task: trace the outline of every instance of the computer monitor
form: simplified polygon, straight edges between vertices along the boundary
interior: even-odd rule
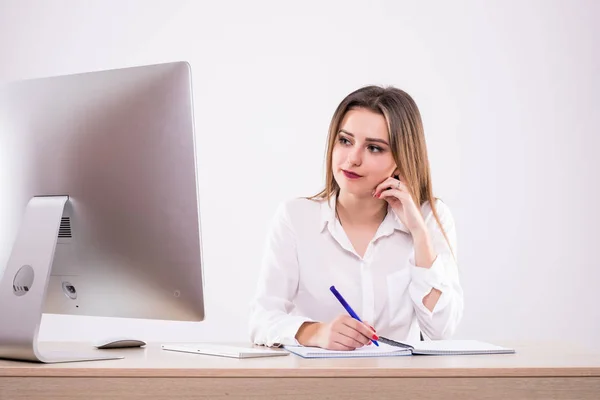
[[[169,63],[11,82],[0,87],[0,272],[4,270],[0,283],[0,358],[49,362],[116,358],[93,350],[92,354],[43,354],[36,344],[42,313],[188,321],[204,320],[202,259],[191,76],[190,65],[185,62]]]

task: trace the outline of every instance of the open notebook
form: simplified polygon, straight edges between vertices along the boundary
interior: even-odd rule
[[[347,351],[328,350],[314,347],[292,346],[284,346],[290,352],[305,358],[347,358],[370,357],[409,356],[412,355],[465,355],[488,354],[502,354],[515,353],[514,349],[499,346],[475,340],[445,340],[423,341],[408,343],[403,343],[394,341],[387,339],[383,343],[380,336],[379,347],[372,345],[362,347],[355,350]]]

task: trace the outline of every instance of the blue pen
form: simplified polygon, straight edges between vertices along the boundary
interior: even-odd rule
[[[359,317],[345,300],[333,285],[332,287],[331,285],[330,290],[350,315],[353,318],[359,321],[359,322],[363,322],[362,321]],[[376,340],[371,339],[371,340],[376,346],[380,346]]]

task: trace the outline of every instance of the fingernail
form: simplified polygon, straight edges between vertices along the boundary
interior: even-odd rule
[[[379,338],[375,333],[372,337],[373,340],[378,340]]]

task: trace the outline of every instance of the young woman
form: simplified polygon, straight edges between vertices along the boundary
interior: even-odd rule
[[[329,129],[325,190],[313,197],[290,200],[282,204],[275,216],[267,241],[258,288],[250,313],[250,336],[255,344],[274,346],[289,344],[321,347],[336,350],[352,350],[369,344],[380,335],[399,341],[418,340],[421,332],[431,339],[450,338],[461,319],[463,311],[463,297],[456,260],[456,237],[454,221],[448,207],[433,195],[426,145],[420,113],[413,99],[399,88],[368,86],[350,93],[335,110]],[[333,284],[364,322],[351,318],[330,290]]]

